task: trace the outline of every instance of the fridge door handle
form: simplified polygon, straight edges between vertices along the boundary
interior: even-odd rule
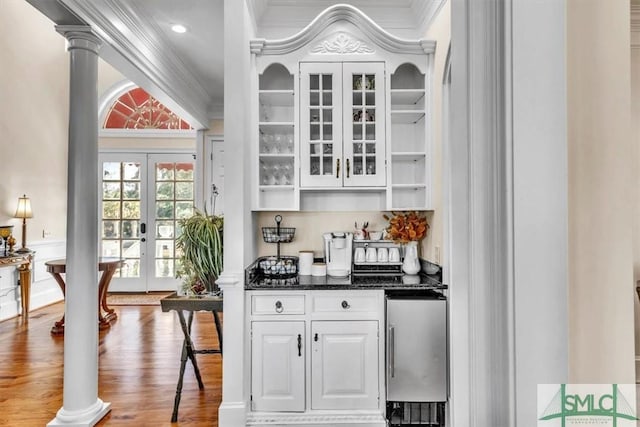
[[[395,327],[390,325],[389,330],[389,370],[390,378],[395,378]]]

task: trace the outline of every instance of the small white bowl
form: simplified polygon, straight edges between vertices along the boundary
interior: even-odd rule
[[[372,240],[381,240],[382,236],[382,231],[372,231],[370,232],[369,233],[369,239]]]

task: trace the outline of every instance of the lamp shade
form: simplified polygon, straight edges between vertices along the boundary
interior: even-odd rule
[[[32,218],[33,216],[30,200],[26,195],[21,196],[23,197],[19,197],[17,209],[14,218]]]

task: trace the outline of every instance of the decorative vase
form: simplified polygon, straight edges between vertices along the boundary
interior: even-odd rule
[[[420,263],[418,257],[418,241],[410,241],[405,245],[404,252],[404,258],[403,262],[402,267],[403,272],[409,275],[416,275],[420,270]]]

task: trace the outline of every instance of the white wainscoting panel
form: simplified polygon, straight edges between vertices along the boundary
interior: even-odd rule
[[[59,240],[44,241],[29,243],[29,248],[35,252],[32,268],[32,276],[30,306],[30,312],[38,308],[63,300],[63,295],[59,287],[53,278],[46,270],[45,262],[55,259],[64,258],[66,251],[66,242]],[[20,289],[18,285],[18,273],[15,267],[0,268],[0,321],[8,319],[19,315],[21,310],[21,300]]]

